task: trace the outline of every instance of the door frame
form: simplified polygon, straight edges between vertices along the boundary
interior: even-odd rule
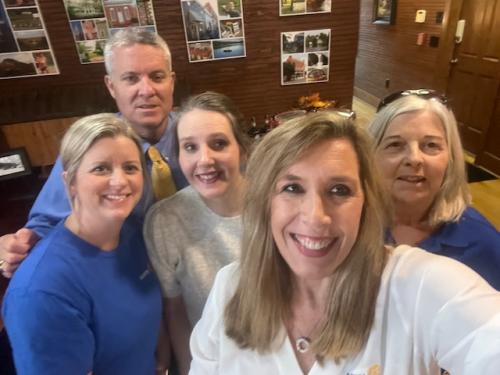
[[[451,67],[450,62],[453,57],[456,46],[455,41],[455,36],[456,26],[459,19],[463,4],[463,0],[447,0],[445,6],[443,25],[443,31],[441,35],[441,42],[437,57],[437,65],[433,79],[436,89],[444,93],[447,91]]]

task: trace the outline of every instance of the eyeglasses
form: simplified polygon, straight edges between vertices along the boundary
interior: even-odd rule
[[[389,104],[403,97],[413,95],[427,99],[435,99],[444,105],[448,104],[448,100],[446,96],[440,93],[435,90],[429,89],[416,89],[412,90],[405,90],[396,92],[389,95],[382,99],[379,104],[377,108],[377,113],[383,108]]]

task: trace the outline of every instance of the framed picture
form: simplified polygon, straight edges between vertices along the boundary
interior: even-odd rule
[[[396,4],[397,0],[374,0],[373,7],[373,24],[394,24],[396,13]]]
[[[0,153],[0,180],[4,180],[21,176],[26,175],[31,173],[31,167],[26,153],[24,148],[17,148],[4,153]]]
[[[331,13],[331,0],[280,0],[280,16],[288,16],[303,15],[319,13]]]

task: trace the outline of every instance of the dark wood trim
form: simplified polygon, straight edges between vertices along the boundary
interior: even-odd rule
[[[463,3],[463,0],[446,0],[445,15],[443,22],[443,31],[440,45],[436,61],[436,69],[434,75],[434,88],[442,92],[446,92],[448,85],[449,76],[451,67],[450,64],[456,46],[454,41],[457,22],[459,19]]]

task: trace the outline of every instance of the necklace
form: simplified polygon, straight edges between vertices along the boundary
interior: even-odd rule
[[[312,341],[311,337],[310,337],[312,334],[316,329],[320,321],[319,319],[314,326],[313,326],[308,335],[302,335],[298,337],[295,341],[295,347],[298,352],[303,354],[308,352],[310,348]]]
[[[305,336],[301,336],[295,340],[295,344],[296,350],[300,353],[304,353],[308,352],[311,344],[311,340],[309,337]]]

